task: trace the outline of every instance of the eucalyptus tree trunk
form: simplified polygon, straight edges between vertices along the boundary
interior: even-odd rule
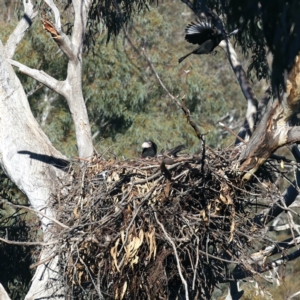
[[[42,19],[44,29],[51,34],[52,38],[57,44],[60,49],[66,56],[68,60],[67,76],[65,80],[60,81],[40,70],[30,68],[18,62],[11,59],[9,61],[11,64],[19,68],[19,71],[31,77],[51,89],[65,98],[68,104],[74,125],[79,157],[87,158],[93,155],[93,145],[90,125],[86,107],[82,91],[82,61],[83,43],[85,35],[85,31],[87,22],[87,13],[91,4],[90,1],[72,0],[74,11],[74,24],[71,38],[63,33],[61,26],[60,13],[58,9],[52,0],[44,0],[52,10],[55,20],[55,25],[46,19]]]
[[[66,157],[56,150],[42,130],[32,114],[25,92],[11,65],[18,67],[20,71],[32,77],[64,97],[68,103],[74,124],[79,156],[86,158],[93,154],[93,147],[90,126],[82,92],[82,51],[84,35],[87,18],[87,11],[91,2],[77,0],[73,1],[75,15],[73,35],[70,40],[61,30],[60,17],[59,11],[52,0],[45,0],[53,12],[56,21],[54,25],[50,23],[44,22],[45,29],[51,33],[53,38],[58,44],[69,60],[67,78],[63,81],[59,81],[42,71],[30,68],[12,59],[18,44],[22,39],[37,14],[30,0],[23,0],[25,14],[9,38],[5,46],[0,42],[0,161],[1,167],[7,175],[27,197],[31,206],[38,214],[42,223],[43,235],[42,249],[36,271],[29,291],[25,299],[30,300],[41,298],[49,298],[53,299],[60,298],[57,294],[63,294],[59,287],[51,285],[58,277],[57,251],[56,247],[57,241],[57,229],[54,225],[57,212],[53,209],[50,202],[51,196],[59,193],[66,177],[64,169],[68,163]],[[53,34],[60,38],[56,41]]]
[[[300,101],[300,54],[295,59],[294,65],[291,71],[288,75],[287,82],[287,90],[282,95],[281,99],[276,98],[268,102],[266,110],[261,120],[247,144],[241,153],[240,160],[240,170],[245,172],[244,179],[249,179],[268,158],[279,148],[283,146],[295,143],[299,143],[300,139],[300,126],[291,126],[290,121],[291,118],[294,114],[299,113]]]
[[[2,168],[7,175],[29,199],[31,205],[35,210],[43,212],[46,217],[41,218],[42,225],[44,233],[44,243],[51,243],[53,225],[47,217],[52,218],[56,216],[49,203],[52,194],[56,194],[65,174],[63,168],[66,164],[65,157],[53,147],[51,143],[39,126],[30,109],[26,95],[22,86],[12,67],[7,61],[4,56],[4,47],[0,41],[0,110],[1,114],[0,121],[0,162]],[[45,273],[41,276],[45,269],[45,265],[40,265],[37,269],[36,275],[33,280],[32,286],[26,299],[33,299],[37,297],[37,292],[41,291],[45,292],[45,285],[50,277],[55,278],[56,274],[49,264]],[[41,260],[52,255],[54,248],[45,248],[41,254]],[[54,292],[48,289],[47,294],[51,294]]]

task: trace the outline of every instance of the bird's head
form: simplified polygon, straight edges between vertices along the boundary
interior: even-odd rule
[[[142,152],[142,156],[143,158],[148,157],[152,157],[156,156],[157,152],[157,145],[152,141],[150,140],[143,143],[142,146],[143,151]]]

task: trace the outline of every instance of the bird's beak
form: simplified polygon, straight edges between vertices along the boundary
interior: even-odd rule
[[[151,143],[147,142],[145,142],[142,144],[142,148],[150,148],[152,146]]]

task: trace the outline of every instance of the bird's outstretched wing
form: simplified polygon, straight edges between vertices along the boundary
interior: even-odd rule
[[[212,25],[208,22],[204,22],[196,23],[193,22],[187,26],[185,30],[186,32],[185,39],[190,43],[194,44],[198,44],[200,45],[211,38],[212,36],[216,34],[216,32]]]

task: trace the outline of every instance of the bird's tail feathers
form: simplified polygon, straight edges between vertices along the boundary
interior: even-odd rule
[[[186,58],[194,52],[194,51],[191,52],[182,57],[178,59],[178,63],[180,63]]]

